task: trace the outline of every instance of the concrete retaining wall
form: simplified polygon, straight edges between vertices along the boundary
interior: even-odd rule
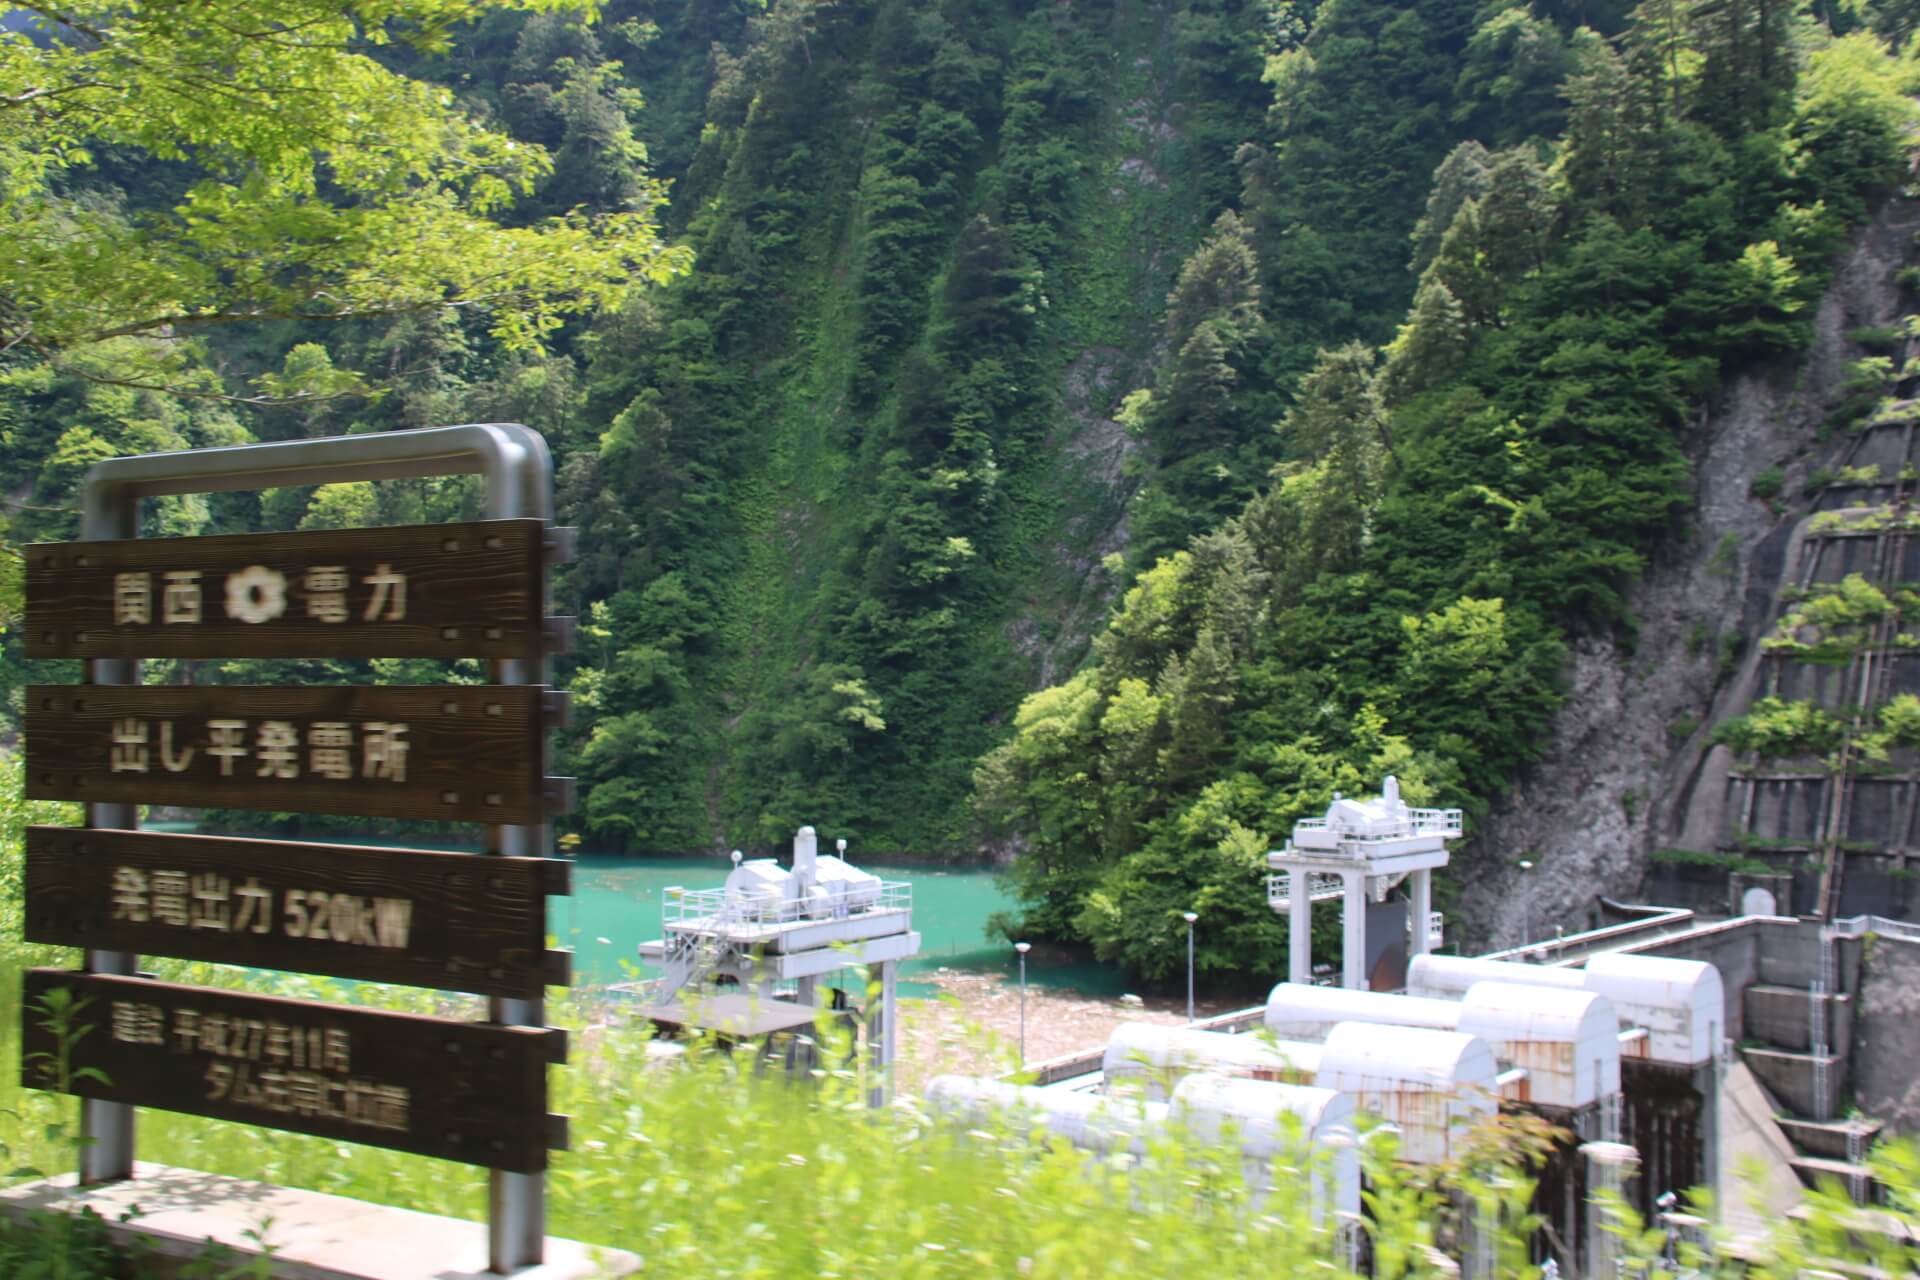
[[[1745,1033],[1748,1038],[1790,1050],[1810,1051],[1812,1046],[1814,1007],[1818,1007],[1825,1023],[1824,1040],[1833,1052],[1845,1058],[1851,1048],[1853,999],[1846,995],[1828,995],[1815,1001],[1802,989],[1755,984],[1744,993]]]
[[[1863,956],[1855,1022],[1853,1073],[1855,1101],[1864,1113],[1885,1122],[1889,1133],[1920,1135],[1920,943],[1878,935],[1861,947]]]
[[[1736,1042],[1751,1037],[1746,1025],[1745,990],[1756,983],[1806,989],[1820,978],[1819,926],[1813,922],[1749,917],[1706,926],[1687,934],[1659,939],[1635,952],[1714,963],[1721,975],[1726,996],[1726,1034]],[[1841,938],[1835,944],[1835,973],[1840,991],[1850,993],[1859,991],[1862,943]]]

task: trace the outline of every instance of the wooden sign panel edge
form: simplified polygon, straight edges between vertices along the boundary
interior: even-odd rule
[[[86,1003],[73,1018],[67,1093],[87,1098],[152,1107],[525,1173],[544,1171],[549,1149],[566,1149],[566,1117],[547,1114],[546,1066],[565,1063],[567,1033],[558,1029],[485,1024],[53,968],[27,970],[22,985],[21,1083],[29,1088],[57,1089],[47,1072],[58,1047],[39,1004],[51,987],[67,987]],[[303,1115],[212,1095],[223,1087],[230,1092],[272,1056],[275,1029],[296,1033],[282,1039],[281,1074],[321,1078],[325,1091],[305,1077],[297,1082],[311,1097],[324,1091],[325,1115]],[[340,1091],[351,1108],[355,1088],[376,1097],[379,1089],[405,1088],[405,1131],[334,1116],[333,1092]],[[333,1061],[334,1033],[346,1037],[337,1070]],[[160,1010],[157,1027],[135,1013]],[[185,1032],[198,1034],[191,1050],[181,1050]],[[213,1019],[221,1020],[218,1042],[209,1035]],[[151,1034],[160,1038],[129,1043],[127,1037]]]
[[[544,777],[542,766],[548,722],[563,720],[568,695],[539,686],[489,684],[433,686],[29,686],[25,692],[26,793],[29,798],[531,825],[568,811],[571,781]],[[345,735],[345,746],[322,747],[312,734],[323,725]],[[215,751],[212,721],[241,726]],[[320,750],[346,752],[319,781]],[[367,735],[377,728],[386,741],[377,760]],[[185,720],[201,727],[181,729],[176,742],[171,722]],[[128,742],[115,741],[122,724],[128,725]]]
[[[547,898],[569,893],[571,863],[556,859],[110,829],[31,826],[26,831],[24,936],[29,942],[127,952],[497,996],[539,999],[548,985],[568,985],[571,956],[545,947]]]
[[[38,544],[25,548],[26,604],[21,634],[24,653],[29,658],[262,658],[473,657],[536,660],[547,650],[544,571],[550,524],[536,518],[453,524]],[[169,595],[169,573],[192,575],[176,584],[187,600]],[[230,580],[258,568],[245,589]],[[339,571],[326,579],[310,576],[324,567]],[[118,589],[122,574],[132,595],[123,599]]]

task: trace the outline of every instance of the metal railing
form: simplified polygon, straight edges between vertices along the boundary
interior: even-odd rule
[[[1848,918],[1833,920],[1828,932],[1837,937],[1858,938],[1869,932],[1885,936],[1920,942],[1920,923],[1898,920],[1890,918],[1864,914]]]
[[[912,907],[912,886],[910,882],[883,881],[851,888],[843,895],[827,894],[817,897],[779,897],[729,892],[723,888],[704,890],[669,888],[663,897],[662,926],[707,929],[775,925],[805,921],[823,921],[884,912],[910,911]]]
[[[1344,892],[1343,877],[1338,873],[1310,872],[1309,877],[1309,902],[1333,901],[1340,898]],[[1267,894],[1269,905],[1276,911],[1286,909],[1290,903],[1290,880],[1293,873],[1283,872],[1267,875]]]
[[[1598,952],[1648,944],[1657,939],[1688,931],[1695,927],[1695,913],[1689,909],[1633,906],[1608,902],[1610,906],[1647,912],[1639,919],[1487,953],[1479,958],[1522,961],[1543,964],[1566,964]]]
[[[1405,811],[1406,819],[1389,831],[1374,833],[1357,832],[1340,825],[1331,825],[1326,818],[1299,819],[1294,826],[1295,833],[1312,833],[1325,832],[1344,841],[1372,843],[1403,839],[1413,836],[1438,835],[1444,837],[1460,837],[1463,833],[1463,811],[1459,809],[1412,808]]]
[[[1463,813],[1461,809],[1414,808],[1408,811],[1417,834],[1436,834],[1459,836],[1463,834]]]

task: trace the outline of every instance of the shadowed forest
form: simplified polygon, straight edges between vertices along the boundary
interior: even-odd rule
[[[600,7],[420,5],[423,38],[366,41],[368,112],[460,122],[292,182],[231,138],[181,146],[166,134],[246,117],[217,99],[205,119],[135,121],[108,138],[23,131],[0,187],[22,254],[0,272],[0,448],[13,544],[73,537],[75,488],[90,462],[121,453],[474,421],[525,421],[555,448],[561,517],[582,531],[559,596],[583,632],[562,673],[578,709],[561,765],[582,783],[573,831],[596,846],[663,851],[774,844],[803,821],[854,833],[865,850],[1009,858],[1028,934],[1078,942],[1150,979],[1178,961],[1179,911],[1206,912],[1202,970],[1277,971],[1284,933],[1261,893],[1262,857],[1297,819],[1395,772],[1411,800],[1483,807],[1536,758],[1571,636],[1634,630],[1624,595],[1650,556],[1689,525],[1689,424],[1730,374],[1795,359],[1836,251],[1908,177],[1915,12],[1903,0],[1794,7],[1771,0],[1509,5],[1464,0],[1024,4],[918,0],[620,3]],[[471,483],[426,480],[154,501],[150,535],[412,523],[476,515]],[[357,236],[358,252],[437,283],[412,294],[313,248]],[[262,663],[153,664],[148,680],[251,682]],[[96,35],[8,20],[12,49],[87,51]],[[151,300],[203,275],[246,304],[155,309]],[[238,267],[259,244],[301,245],[282,275]],[[8,683],[74,674],[23,660],[8,637]],[[1862,416],[1894,370],[1862,370]],[[419,679],[420,663],[376,661],[381,679]],[[315,661],[291,671],[322,682],[350,669]]]

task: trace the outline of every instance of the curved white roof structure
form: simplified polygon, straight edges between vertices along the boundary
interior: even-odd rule
[[[1310,1149],[1316,1203],[1324,1205],[1330,1200],[1335,1212],[1357,1214],[1360,1210],[1360,1178],[1352,1098],[1335,1090],[1203,1073],[1185,1077],[1174,1091],[1169,1116],[1203,1138],[1216,1141],[1232,1133],[1248,1159],[1271,1163],[1276,1157],[1291,1163],[1303,1141]],[[1270,1182],[1263,1190],[1277,1189]]]
[[[1478,982],[1493,981],[1578,990],[1585,989],[1584,970],[1460,956],[1428,954],[1411,958],[1408,968],[1406,989],[1409,995],[1456,1000]]]
[[[1590,992],[1498,983],[1476,983],[1465,1000],[1450,1000],[1284,983],[1271,990],[1264,1023],[1275,1034],[1305,1041],[1324,1040],[1337,1025],[1350,1022],[1462,1032],[1485,1041],[1501,1065],[1526,1069],[1526,1100],[1539,1105],[1571,1109],[1591,1105],[1620,1089],[1619,1049],[1616,1016],[1610,1003]]]
[[[1006,1120],[1031,1137],[1038,1131],[1060,1136],[1079,1149],[1103,1152],[1126,1150],[1143,1155],[1146,1135],[1164,1126],[1170,1111],[1165,1103],[1078,1092],[1040,1089],[991,1079],[947,1074],[935,1077],[926,1087],[925,1098],[935,1111],[976,1126]]]
[[[1258,1035],[1232,1035],[1179,1026],[1134,1022],[1114,1028],[1102,1061],[1108,1089],[1118,1084],[1126,1091],[1137,1090],[1144,1097],[1157,1101],[1167,1099],[1179,1077],[1202,1071],[1298,1084],[1312,1084],[1319,1065],[1320,1047],[1310,1044],[1275,1042]]]
[[[1286,982],[1274,986],[1268,999],[1263,1025],[1277,1037],[1307,1041],[1322,1041],[1334,1026],[1346,1020],[1452,1030],[1459,1019],[1459,1007],[1449,1000],[1426,1000],[1377,992]]]
[[[1336,1135],[1353,1136],[1355,1108],[1350,1097],[1332,1089],[1200,1072],[1182,1079],[1172,1094],[1170,1115],[1185,1120],[1197,1133],[1214,1136],[1230,1125],[1236,1130],[1245,1153],[1263,1157],[1286,1153],[1298,1139],[1320,1144]]]
[[[1006,1123],[1027,1137],[1060,1136],[1079,1149],[1103,1153],[1122,1150],[1145,1156],[1152,1134],[1176,1122],[1206,1142],[1232,1142],[1250,1167],[1246,1171],[1256,1196],[1276,1190],[1273,1161],[1310,1164],[1316,1218],[1330,1205],[1336,1213],[1357,1214],[1360,1209],[1360,1184],[1351,1099],[1333,1090],[1198,1073],[1183,1080],[1171,1104],[1015,1085],[991,1079],[942,1074],[929,1083],[925,1098],[934,1112],[972,1127]]]
[[[1408,991],[1419,996],[1457,999],[1478,982],[1495,981],[1539,987],[1586,990],[1607,997],[1623,1025],[1647,1029],[1649,1058],[1690,1067],[1714,1060],[1725,1022],[1725,997],[1721,978],[1715,966],[1704,962],[1612,952],[1592,957],[1583,968],[1545,967],[1514,962],[1434,955],[1415,956],[1408,968]]]
[[[1585,967],[1587,989],[1606,995],[1620,1012],[1648,1031],[1650,1056],[1657,1060],[1692,1065],[1712,1062],[1718,1053],[1726,1020],[1725,991],[1719,970],[1710,963],[1662,957],[1615,953],[1592,956]]]
[[[1503,1064],[1527,1069],[1527,1099],[1535,1104],[1572,1109],[1592,1105],[1621,1091],[1618,1018],[1610,1001],[1592,992],[1482,981],[1470,988],[1459,1004],[1458,1030],[1485,1039]]]
[[[1359,1110],[1376,1114],[1400,1128],[1400,1158],[1423,1164],[1440,1164],[1451,1157],[1462,1130],[1494,1114],[1498,1104],[1497,1069],[1492,1049],[1479,1038],[1457,1032],[1348,1021],[1333,1028],[1323,1044],[1317,1084],[1350,1094]]]

